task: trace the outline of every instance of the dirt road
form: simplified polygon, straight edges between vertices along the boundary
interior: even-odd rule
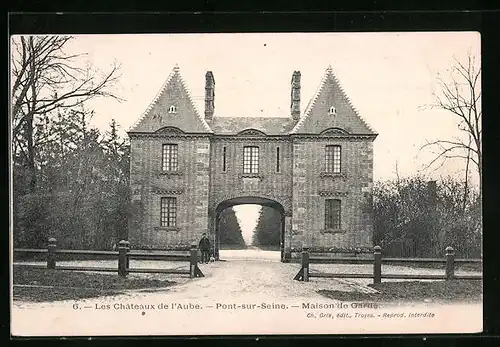
[[[353,318],[348,322],[335,316],[339,311],[336,307],[337,301],[320,296],[316,291],[323,289],[350,291],[359,290],[361,284],[351,281],[316,278],[310,282],[293,281],[293,277],[300,268],[300,264],[287,264],[279,262],[279,252],[252,251],[221,251],[221,257],[224,261],[199,265],[206,277],[196,279],[174,278],[179,284],[159,291],[132,291],[122,295],[83,300],[46,303],[14,303],[12,313],[12,331],[30,335],[89,335],[194,334],[198,335],[213,334],[275,334],[389,332],[416,330],[413,332],[429,332],[433,331],[456,332],[457,326],[449,326],[449,322],[466,312],[464,324],[457,329],[478,329],[470,325],[471,317],[477,316],[480,322],[482,311],[480,305],[472,307],[447,306],[446,310],[439,306],[439,320],[419,321],[427,324],[413,325],[405,319],[398,321],[370,320],[354,319],[355,312],[350,308]],[[316,311],[306,308],[308,304],[328,305],[329,309]],[[428,305],[421,307],[411,307],[412,312],[423,312],[430,309]],[[332,315],[335,320],[320,319],[320,314]],[[387,307],[386,312],[403,309]],[[371,271],[368,267],[361,271]],[[128,276],[141,276],[139,273]]]
[[[173,288],[169,296],[174,297],[205,298],[217,301],[226,300],[245,300],[258,301],[274,299],[284,300],[289,299],[297,302],[305,298],[322,298],[316,292],[319,288],[317,283],[306,283],[292,280],[300,268],[300,264],[280,263],[279,258],[279,252],[253,250],[251,251],[221,251],[221,257],[223,261],[207,264],[201,264],[200,267],[206,276]],[[355,290],[339,281],[329,281],[323,282],[320,289]]]

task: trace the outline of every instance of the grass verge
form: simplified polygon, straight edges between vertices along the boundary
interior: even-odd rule
[[[319,290],[318,293],[326,297],[343,301],[366,301],[389,302],[411,302],[415,303],[422,302],[439,302],[443,303],[460,302],[480,302],[482,299],[482,281],[476,280],[455,280],[451,281],[434,281],[430,282],[416,281],[394,282],[388,282],[368,285],[379,292],[371,294],[357,292],[351,292],[328,290]]]
[[[89,273],[74,271],[66,271],[42,269],[18,268],[14,267],[13,276],[13,296],[14,300],[30,301],[35,302],[69,300],[73,300],[120,294],[125,290],[134,289],[159,288],[165,288],[176,284],[176,282],[165,280],[141,278],[123,278],[115,274]],[[27,285],[25,287],[15,285]]]

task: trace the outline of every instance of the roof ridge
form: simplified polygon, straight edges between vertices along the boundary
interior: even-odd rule
[[[159,99],[161,95],[165,92],[167,86],[170,82],[175,74],[176,74],[178,70],[179,69],[174,67],[168,76],[155,96],[150,102],[145,110],[137,120],[128,130],[129,131],[130,131],[139,125],[147,114],[148,114]]]

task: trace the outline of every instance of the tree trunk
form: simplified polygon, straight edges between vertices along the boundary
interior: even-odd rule
[[[483,189],[482,180],[482,157],[480,156],[478,156],[478,163],[479,181],[479,201],[481,209],[482,209],[482,187]]]
[[[468,147],[466,163],[465,178],[464,196],[463,199],[463,212],[465,213],[466,208],[467,204],[468,194],[468,176],[470,160],[470,152],[471,139],[469,135],[469,143]]]
[[[32,95],[31,106],[28,110],[28,114],[26,118],[26,131],[27,141],[28,163],[29,180],[28,185],[28,191],[33,194],[36,190],[37,182],[36,176],[35,155],[35,150],[33,140],[33,132],[34,114],[36,107],[37,100],[36,95],[36,79],[34,78],[36,71],[35,49],[34,48],[32,38],[30,38],[30,45],[31,53],[32,57],[30,65],[30,72],[32,77],[31,82],[31,93]]]
[[[35,156],[35,152],[33,142],[33,117],[32,115],[27,118],[26,128],[27,140],[28,164],[27,162],[28,180],[28,189],[29,193],[34,193],[36,190],[37,182],[36,175]]]

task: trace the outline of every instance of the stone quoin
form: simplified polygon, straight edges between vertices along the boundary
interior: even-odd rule
[[[190,243],[198,241],[204,231],[208,234],[217,259],[219,247],[217,227],[220,214],[225,208],[250,203],[276,208],[281,214],[281,251],[283,262],[288,260],[306,244],[312,251],[336,251],[371,248],[373,232],[372,210],[373,164],[373,142],[377,135],[360,116],[351,103],[330,67],[326,70],[317,90],[302,114],[300,110],[301,94],[301,72],[292,72],[290,117],[225,117],[216,113],[215,75],[209,70],[205,76],[205,105],[204,116],[198,112],[177,65],[148,108],[128,132],[131,144],[130,177],[131,198],[133,209],[129,224],[129,241],[134,249],[189,249]]]

